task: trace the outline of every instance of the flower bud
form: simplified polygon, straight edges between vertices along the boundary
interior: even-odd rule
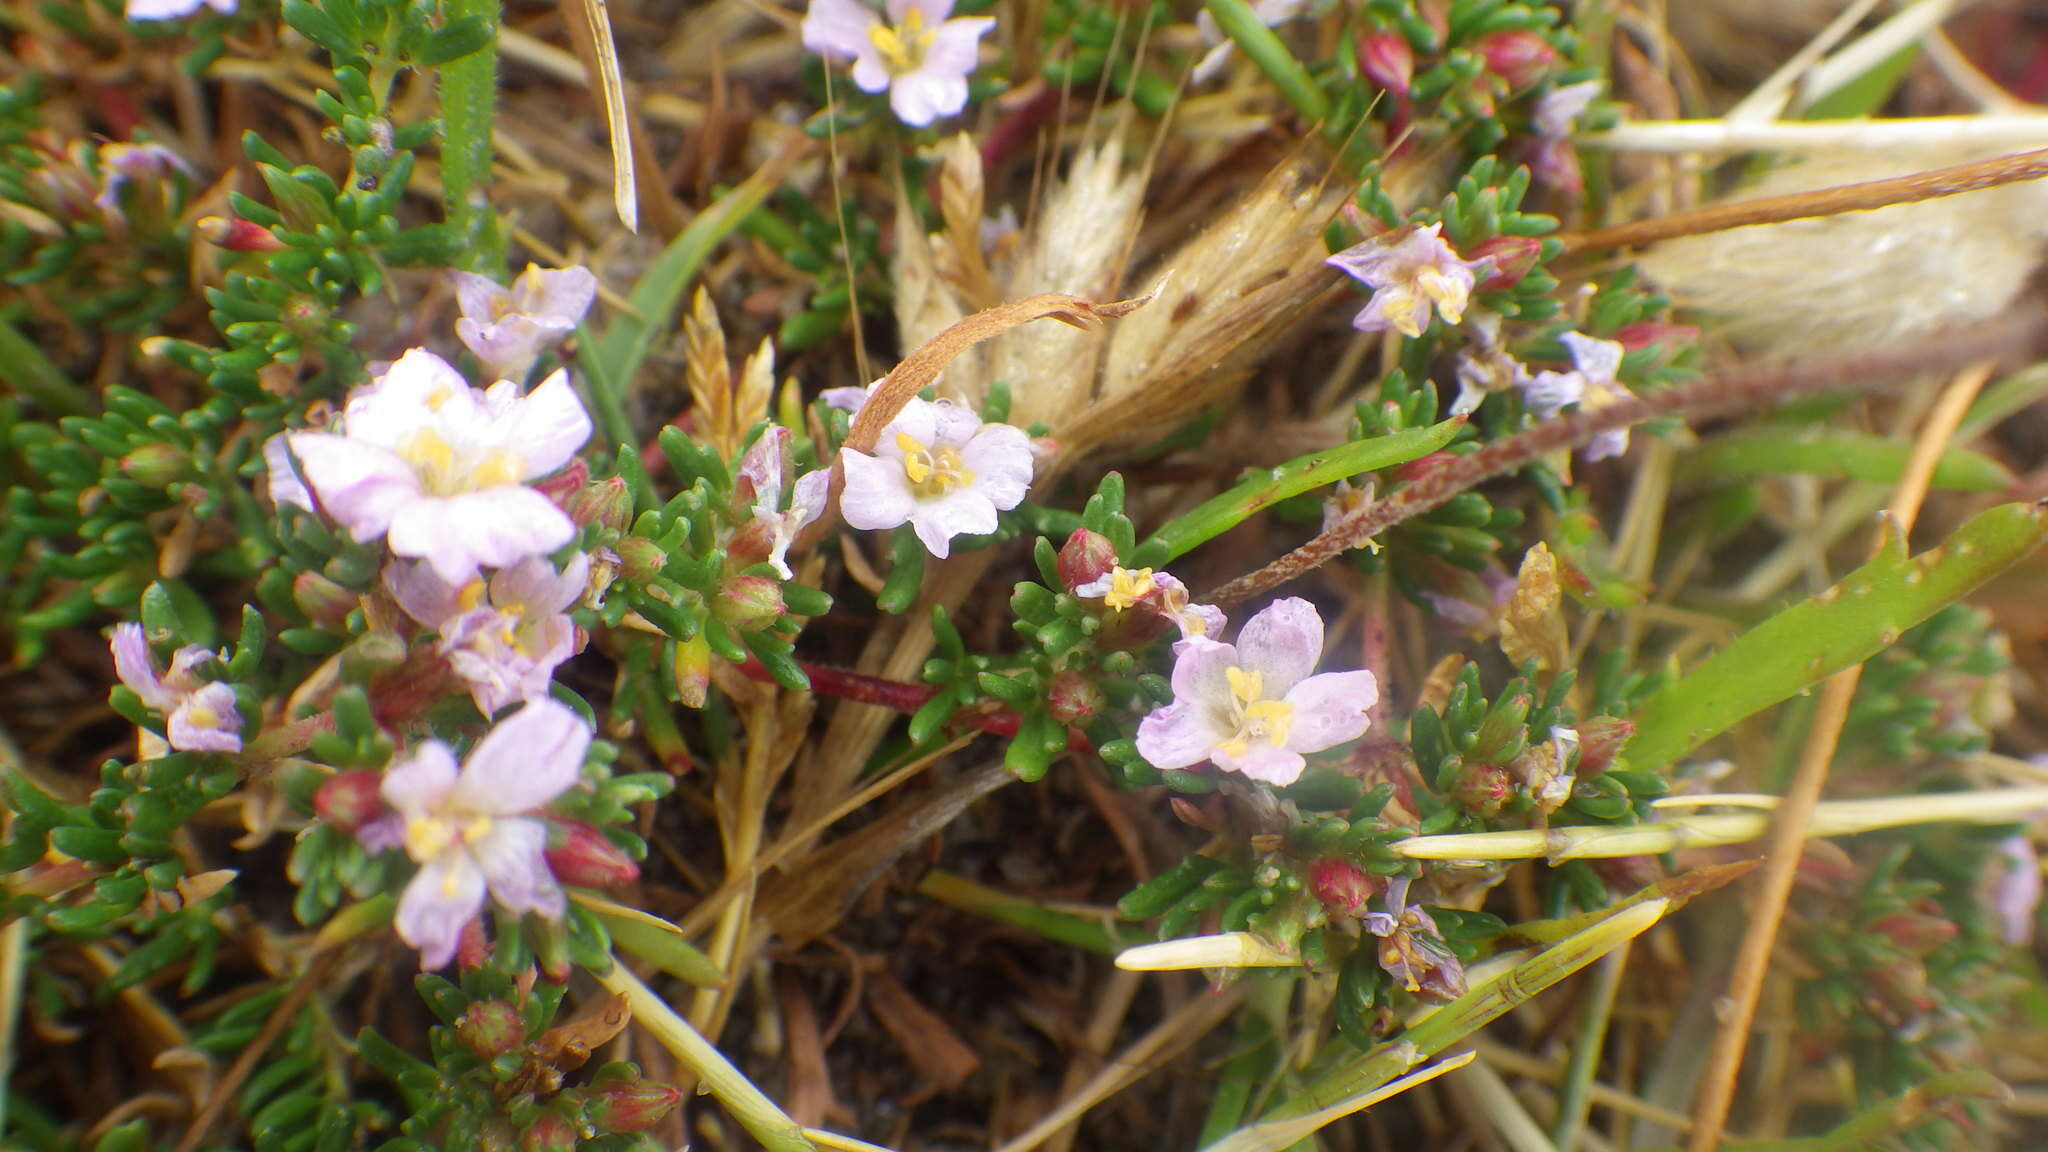
[[[1532,88],[1559,62],[1559,53],[1540,33],[1529,29],[1511,29],[1490,33],[1480,38],[1474,47],[1484,60],[1488,70],[1507,81],[1510,91],[1517,92]]]
[[[457,1037],[466,1048],[487,1062],[514,1051],[526,1043],[525,1023],[515,1006],[501,1000],[477,1000],[471,1002],[464,1014],[454,1024]]]
[[[462,928],[458,938],[456,960],[457,967],[463,971],[473,971],[481,969],[490,959],[490,945],[484,933],[481,917],[472,917]]]
[[[520,1144],[521,1152],[574,1152],[579,1140],[578,1129],[566,1119],[555,1112],[544,1112],[534,1120],[523,1135]]]
[[[1047,709],[1050,715],[1062,725],[1078,724],[1095,715],[1105,703],[1103,694],[1092,678],[1070,670],[1062,670],[1053,676],[1047,690]]]
[[[385,806],[380,793],[381,777],[379,773],[368,771],[349,771],[332,776],[321,785],[314,797],[315,812],[320,819],[341,831],[351,835],[384,813]]]
[[[575,491],[568,499],[565,511],[578,526],[594,524],[607,531],[623,534],[630,525],[634,510],[633,496],[624,478],[616,476],[592,482]]]
[[[1913,956],[1924,956],[1955,938],[1959,930],[1953,922],[1935,915],[1913,912],[1902,912],[1883,917],[1869,924],[1870,931],[1885,938],[1901,950]]]
[[[1579,740],[1579,754],[1574,773],[1581,778],[1590,778],[1605,773],[1611,766],[1616,755],[1632,736],[1635,730],[1633,723],[1625,719],[1610,717],[1594,717],[1576,724]]]
[[[627,536],[619,541],[613,548],[619,559],[620,572],[626,579],[636,582],[644,582],[659,575],[665,567],[668,559],[667,553],[651,540],[636,536]]]
[[[748,519],[737,527],[728,539],[726,547],[729,567],[733,569],[741,569],[766,560],[771,553],[775,542],[774,532],[766,523],[755,519]]]
[[[592,1088],[585,1106],[585,1117],[601,1133],[637,1133],[652,1128],[680,1104],[682,1092],[674,1086],[647,1079],[608,1082]]]
[[[1060,579],[1068,592],[1106,576],[1117,563],[1116,549],[1108,538],[1086,528],[1077,528],[1058,552],[1057,566]]]
[[[1698,326],[1652,322],[1640,322],[1624,326],[1609,334],[1608,338],[1620,344],[1628,351],[1636,351],[1660,344],[1679,345],[1692,343],[1698,340],[1701,334]]]
[[[1380,87],[1399,97],[1406,97],[1411,92],[1414,70],[1413,50],[1405,36],[1390,30],[1375,30],[1361,35],[1358,45],[1358,58],[1361,70],[1367,78]]]
[[[590,483],[588,466],[579,458],[572,460],[562,469],[535,482],[531,485],[564,511],[570,511],[570,503],[574,496]]]
[[[171,444],[159,442],[142,445],[119,459],[118,467],[124,476],[150,488],[164,489],[191,476],[193,471],[188,453]]]
[[[242,218],[226,218],[208,215],[197,220],[194,225],[196,231],[210,243],[227,250],[241,252],[274,252],[283,250],[288,246],[267,228]]]
[[[1369,902],[1378,896],[1386,887],[1386,880],[1366,872],[1343,858],[1329,857],[1314,862],[1310,867],[1308,879],[1309,889],[1331,915],[1362,917],[1366,913]]]
[[[580,887],[605,888],[633,882],[639,875],[637,864],[599,830],[583,822],[558,820],[554,824],[561,835],[561,844],[544,849],[550,872],[563,884]]]
[[[713,616],[743,631],[752,631],[767,627],[786,614],[780,581],[769,577],[739,575],[726,577],[720,584],[711,605]]]
[[[679,702],[689,708],[701,708],[707,700],[711,655],[707,639],[700,632],[689,640],[677,642],[673,674]]]
[[[1452,789],[1451,798],[1462,808],[1474,814],[1489,817],[1499,814],[1515,794],[1515,780],[1504,766],[1493,764],[1473,764],[1465,767]]]
[[[295,577],[292,586],[292,600],[301,612],[316,626],[332,632],[345,633],[347,617],[362,602],[358,594],[317,572],[305,571]]]
[[[1500,236],[1483,241],[1468,251],[1467,258],[1474,261],[1485,260],[1490,262],[1490,272],[1476,285],[1476,290],[1482,292],[1500,291],[1514,286],[1536,267],[1541,255],[1542,241],[1532,237]]]

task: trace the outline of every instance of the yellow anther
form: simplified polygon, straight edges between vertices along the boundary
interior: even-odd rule
[[[1283,700],[1264,698],[1262,673],[1231,666],[1226,669],[1226,679],[1231,689],[1236,730],[1232,737],[1218,747],[1232,756],[1245,756],[1253,741],[1264,740],[1276,748],[1285,747],[1290,734],[1293,706]]]
[[[1226,678],[1237,708],[1241,710],[1263,698],[1263,677],[1261,672],[1249,671],[1233,665],[1226,669]]]
[[[193,702],[186,705],[187,718],[196,726],[204,728],[213,728],[219,726],[220,718],[217,712],[206,706]]]
[[[935,450],[906,433],[897,432],[895,442],[902,455],[901,465],[906,479],[917,496],[928,499],[942,496],[973,483],[974,474],[965,468],[957,449],[944,445]]]
[[[901,76],[915,71],[921,66],[924,55],[935,37],[936,29],[926,29],[922,12],[914,8],[906,13],[900,25],[893,28],[878,21],[870,27],[868,34],[870,41],[882,57],[885,66],[892,76]]]
[[[516,484],[523,479],[524,463],[519,455],[509,450],[501,449],[486,454],[471,470],[470,480],[473,487],[495,487]]]
[[[1424,268],[1416,275],[1417,284],[1421,292],[1436,302],[1437,310],[1447,322],[1454,324],[1459,323],[1469,297],[1469,289],[1462,284],[1435,268]]]
[[[464,585],[457,594],[457,606],[459,611],[466,612],[475,610],[482,605],[487,592],[487,585],[482,579],[475,579]]]
[[[407,853],[417,862],[424,863],[436,856],[451,843],[456,834],[456,829],[447,821],[434,817],[423,817],[409,820],[405,827],[404,842]]]
[[[1104,597],[1105,605],[1112,609],[1126,609],[1137,603],[1153,592],[1156,586],[1153,577],[1153,570],[1148,567],[1135,570],[1113,567],[1111,574],[1111,587]]]
[[[487,816],[478,816],[465,822],[460,832],[461,838],[465,844],[474,844],[486,837],[493,829],[493,820]]]
[[[897,447],[903,454],[903,467],[906,477],[912,485],[922,485],[932,476],[934,469],[933,457],[927,446],[907,433],[898,432],[895,441]]]
[[[399,455],[416,469],[421,469],[436,473],[445,473],[453,465],[454,455],[452,446],[434,429],[424,428],[411,433],[399,445]]]

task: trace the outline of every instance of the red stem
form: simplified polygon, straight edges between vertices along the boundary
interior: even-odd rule
[[[850,700],[886,708],[907,715],[915,712],[939,692],[936,687],[901,682],[860,673],[838,667],[799,661],[799,665],[810,679],[812,693],[821,696]],[[1014,737],[1022,720],[1015,711],[1005,708],[994,712],[963,710],[953,717],[978,730],[999,736]],[[772,682],[772,675],[752,656],[739,668],[747,677],[763,682]],[[1093,752],[1093,747],[1079,730],[1069,728],[1069,750],[1076,752]]]

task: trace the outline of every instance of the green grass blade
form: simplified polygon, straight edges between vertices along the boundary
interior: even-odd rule
[[[1715,438],[1684,457],[1677,478],[1682,482],[1714,482],[1769,475],[1799,474],[1848,479],[1891,485],[1904,470],[1913,448],[1909,443],[1848,431],[1764,429]],[[2015,476],[1998,461],[1961,447],[1946,450],[1938,463],[1930,485],[1938,490],[2001,491],[2012,483]]]

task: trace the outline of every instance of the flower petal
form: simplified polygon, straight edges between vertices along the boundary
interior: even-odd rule
[[[263,450],[271,500],[279,508],[289,505],[311,512],[317,511],[312,495],[301,477],[297,463],[293,460],[287,433],[279,433],[271,436],[265,443]]]
[[[241,719],[237,710],[235,693],[227,684],[212,682],[187,696],[169,716],[166,725],[166,738],[172,748],[180,751],[233,753],[241,750]]]
[[[839,455],[845,480],[840,501],[841,513],[847,524],[857,529],[878,530],[894,528],[910,520],[917,507],[917,502],[909,487],[900,462],[843,449]]]
[[[1302,753],[1318,752],[1362,736],[1369,726],[1369,710],[1377,700],[1378,690],[1375,675],[1367,670],[1312,675],[1287,690],[1284,700],[1292,708],[1287,748]]]
[[[1243,755],[1233,755],[1218,748],[1211,757],[1218,767],[1275,786],[1290,785],[1297,780],[1307,764],[1300,754],[1286,748],[1277,748],[1266,741],[1252,742]]]
[[[801,25],[802,43],[806,49],[829,59],[853,59],[872,49],[868,31],[880,20],[875,13],[857,0],[813,0]]]
[[[486,890],[485,877],[466,851],[450,850],[441,852],[421,867],[402,893],[395,919],[398,934],[405,942],[421,952],[422,969],[431,970],[446,966],[453,957],[463,928],[482,911]]]
[[[536,490],[521,486],[504,486],[445,498],[421,497],[401,507],[389,526],[388,546],[396,556],[425,559],[442,579],[453,584],[466,583],[480,567],[505,567],[530,556],[552,552],[575,538],[576,528],[563,511]]]
[[[573,391],[565,370],[557,370],[512,407],[508,417],[493,429],[503,445],[517,452],[525,463],[525,479],[534,479],[551,473],[566,465],[592,436],[593,424],[579,396]]]
[[[344,411],[343,430],[350,439],[396,451],[419,431],[441,425],[466,426],[479,416],[478,396],[466,379],[442,358],[420,347],[406,351],[368,386],[352,395]]]
[[[448,274],[455,289],[458,306],[463,317],[482,323],[490,322],[509,308],[511,294],[505,287],[489,277],[465,271],[453,270]]]
[[[533,556],[498,571],[490,580],[490,599],[493,607],[532,616],[562,612],[579,597],[587,584],[589,565],[588,555],[580,552],[573,556],[566,568],[559,572],[545,557]]]
[[[898,25],[902,24],[907,14],[913,10],[917,11],[927,27],[937,26],[948,20],[953,8],[953,0],[886,0],[885,9],[890,23]]]
[[[536,912],[550,918],[559,918],[565,910],[565,899],[545,860],[547,829],[539,820],[516,819],[495,819],[487,832],[469,847],[495,901],[514,912]]]
[[[546,698],[532,701],[518,713],[495,726],[469,754],[454,792],[454,801],[471,810],[496,815],[518,815],[546,805],[577,782],[593,732],[580,715],[561,702]]]
[[[934,120],[956,114],[964,108],[968,94],[968,87],[963,77],[940,73],[928,66],[918,71],[895,77],[890,89],[890,102],[892,110],[901,122],[910,127],[929,126]]]
[[[110,640],[110,648],[119,680],[138,695],[146,706],[157,711],[165,711],[177,704],[177,695],[169,691],[156,670],[144,631],[138,623],[124,623],[116,626]]]
[[[395,763],[386,773],[380,785],[380,796],[402,816],[409,818],[430,815],[438,810],[455,787],[458,775],[456,760],[449,746],[438,740],[429,740],[416,748],[411,755]]]
[[[327,513],[359,542],[373,541],[387,532],[395,515],[405,506],[420,499],[420,482],[412,467],[392,451],[353,438],[324,433],[289,433],[290,452],[299,460],[303,478]]]
[[[870,47],[855,60],[850,75],[859,89],[872,94],[887,90],[893,82],[893,76],[877,51]]]
[[[598,280],[586,267],[577,266],[561,269],[544,269],[530,262],[512,286],[516,309],[566,332],[581,321],[594,301]]]
[[[1575,331],[1568,331],[1559,338],[1567,348],[1578,371],[1589,384],[1612,384],[1615,380],[1626,350],[1619,342],[1587,336]]]
[[[1148,763],[1162,770],[1187,768],[1208,760],[1212,751],[1227,735],[1216,731],[1209,719],[1211,712],[1197,701],[1177,700],[1171,704],[1156,709],[1141,720],[1136,738],[1137,749]]]
[[[382,575],[382,581],[387,591],[406,614],[424,627],[438,631],[451,618],[459,613],[463,590],[439,578],[431,566],[420,562],[394,560],[386,565]]]
[[[1240,666],[1262,675],[1264,694],[1269,698],[1279,698],[1312,673],[1322,653],[1324,625],[1315,607],[1304,599],[1289,597],[1277,601],[1253,617],[1242,627],[1236,642]]]
[[[961,489],[934,500],[922,501],[917,504],[911,518],[914,531],[935,557],[945,558],[949,555],[951,538],[962,535],[987,535],[999,528],[999,517],[995,507],[977,486]]]
[[[938,26],[925,53],[922,70],[925,75],[963,81],[979,65],[979,40],[997,25],[995,19],[987,17],[969,17],[946,21]],[[964,104],[965,88],[964,82],[961,86],[962,99],[952,107],[941,109],[942,114],[950,115],[959,111]]]
[[[961,449],[961,463],[974,475],[973,488],[983,494],[998,510],[1011,510],[1022,501],[1033,478],[1034,464],[1029,437],[1020,429],[1004,424],[988,424],[982,426]]]
[[[1170,676],[1176,703],[1191,702],[1203,707],[1227,711],[1232,699],[1227,670],[1239,664],[1239,650],[1233,645],[1219,642],[1207,635],[1186,636],[1174,644],[1175,663]]]

